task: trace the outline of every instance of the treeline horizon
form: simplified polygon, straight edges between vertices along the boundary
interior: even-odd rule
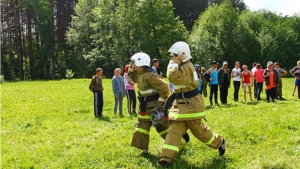
[[[103,68],[105,77],[112,77],[115,68],[119,67],[123,69],[125,65],[129,62],[132,55],[141,51],[148,53],[152,59],[156,58],[160,60],[161,69],[165,72],[169,59],[168,49],[175,41],[185,41],[190,45],[193,58],[193,63],[197,63],[207,68],[213,60],[221,62],[226,60],[229,64],[229,68],[233,68],[236,60],[251,67],[253,62],[260,62],[264,67],[268,60],[281,63],[281,67],[289,71],[300,58],[300,12],[296,13],[292,16],[284,16],[268,10],[250,11],[242,0],[160,0],[115,0],[109,1],[97,0],[1,0],[1,74],[8,81],[19,80],[64,79],[67,69],[74,71],[74,78],[88,78],[95,74],[95,69],[99,67]]]

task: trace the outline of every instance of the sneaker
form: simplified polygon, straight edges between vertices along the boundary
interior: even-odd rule
[[[149,153],[148,150],[143,150],[143,154],[148,154]]]
[[[159,161],[158,164],[159,166],[163,167],[167,167],[171,164],[169,162],[165,161],[161,160],[163,161]]]
[[[226,146],[226,142],[224,138],[222,144],[218,149],[219,153],[219,156],[223,156],[225,154]]]
[[[190,139],[188,133],[187,132],[181,137],[186,141],[184,142],[189,142]]]

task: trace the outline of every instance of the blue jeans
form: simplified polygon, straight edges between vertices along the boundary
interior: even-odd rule
[[[117,108],[119,104],[119,112],[121,116],[122,114],[122,110],[123,96],[125,96],[121,93],[117,93],[117,94],[115,97],[115,103],[114,110],[114,114],[115,116],[117,112]],[[117,99],[116,97],[117,96]]]
[[[261,100],[259,99],[261,99],[260,95],[262,91],[263,87],[263,82],[257,82],[256,84],[257,88],[257,92],[256,95],[257,99]]]

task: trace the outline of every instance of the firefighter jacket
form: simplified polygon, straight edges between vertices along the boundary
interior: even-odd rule
[[[187,120],[205,118],[205,111],[204,100],[199,93],[189,98],[184,97],[184,94],[192,91],[196,89],[198,84],[197,79],[197,75],[191,62],[190,61],[182,63],[177,57],[173,57],[170,61],[167,70],[167,76],[170,82],[174,83],[174,89],[176,95],[182,97],[176,97],[180,99],[175,99],[174,103],[169,112],[169,117],[168,115],[169,120],[173,120],[182,121]]]
[[[146,67],[141,67],[143,68],[136,70],[138,71],[129,72],[128,75],[131,80],[133,80],[133,82],[138,84],[138,88],[139,98],[140,103],[139,112],[138,116],[139,120],[145,120],[150,121],[151,119],[150,115],[155,107],[160,108],[161,108],[168,97],[169,93],[169,88],[168,84],[161,79],[159,77],[154,71],[150,71],[150,67],[144,68]],[[141,111],[143,110],[141,102],[143,102],[145,101],[147,102],[146,107],[146,112]],[[152,97],[156,95],[158,95],[157,100],[147,101],[147,98],[151,98]]]

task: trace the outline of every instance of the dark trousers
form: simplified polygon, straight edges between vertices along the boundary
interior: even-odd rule
[[[223,84],[220,89],[220,97],[221,103],[226,104],[227,104],[228,90],[228,84]]]
[[[238,98],[240,86],[240,81],[233,81],[234,87],[234,101],[238,101]]]
[[[102,116],[103,100],[103,93],[101,92],[94,92],[94,113],[95,117],[97,117]]]
[[[218,103],[217,99],[218,95],[217,97],[218,89],[218,84],[210,84],[210,96],[209,97],[211,105],[212,103],[212,98],[214,94],[214,98],[216,105]]]
[[[127,97],[127,101],[128,113],[131,114],[132,114],[134,110],[135,113],[136,105],[136,95],[135,90],[126,90]]]
[[[259,82],[257,83],[256,84],[257,90],[256,97],[259,101],[261,99],[260,95],[262,91],[263,87],[263,82]]]
[[[257,94],[256,96],[257,91],[257,87],[258,86],[254,85],[254,98],[257,98]],[[254,84],[256,84],[256,80],[254,78]]]
[[[276,94],[276,87],[272,87],[274,88],[271,88],[267,90],[266,91],[266,100],[269,101],[270,101],[270,96],[273,102],[274,101]]]

